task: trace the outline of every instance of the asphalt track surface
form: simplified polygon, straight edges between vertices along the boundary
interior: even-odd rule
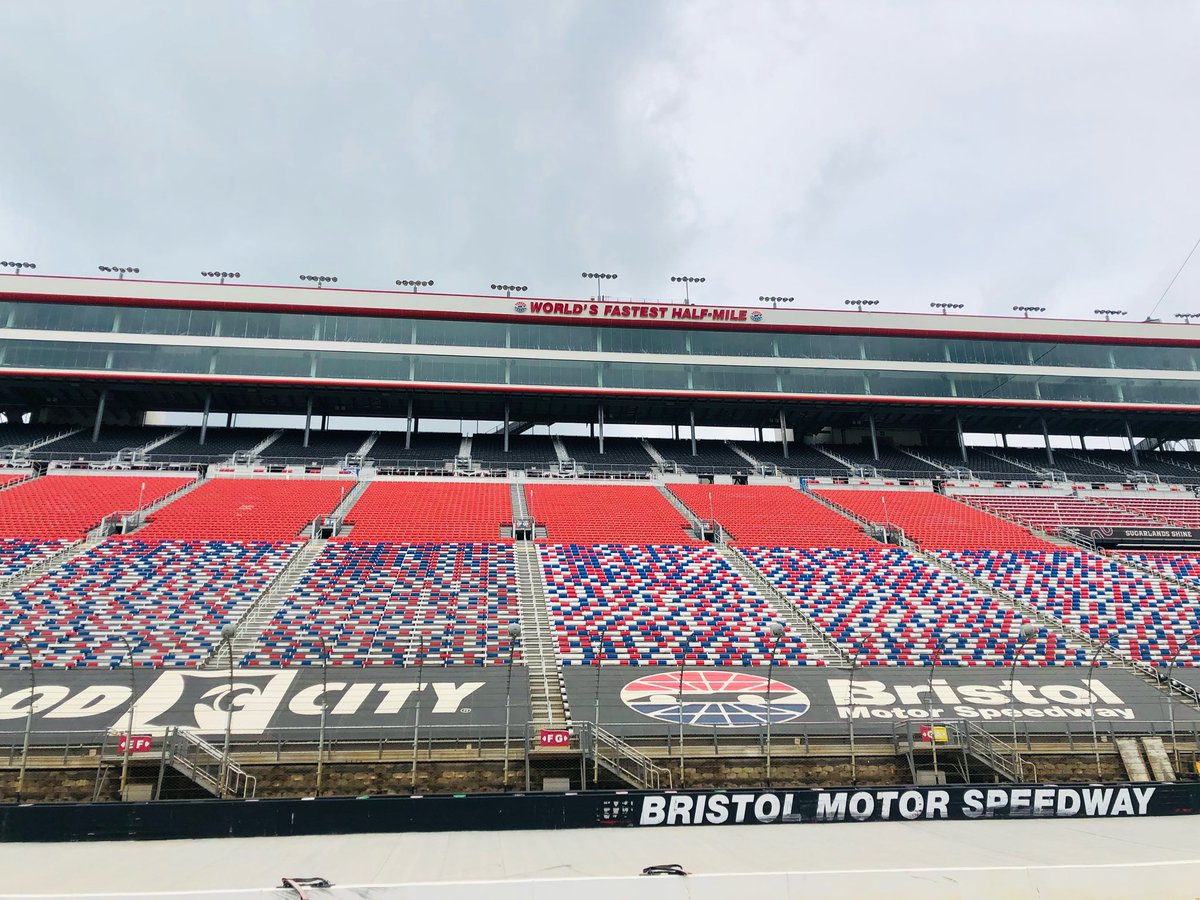
[[[611,899],[880,897],[897,898],[1183,898],[1200,898],[1200,817],[1055,821],[905,822],[511,832],[470,832],[178,841],[0,845],[0,897],[158,897],[239,899],[296,897],[295,892],[275,889],[283,876],[322,875],[337,887],[309,892],[312,900],[427,898],[434,900]],[[643,866],[677,862],[692,874],[687,877],[641,877]]]

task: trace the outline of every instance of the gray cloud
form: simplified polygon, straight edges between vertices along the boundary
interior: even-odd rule
[[[494,280],[516,280],[543,294],[586,294],[579,271],[594,267],[621,272],[617,294],[668,296],[670,274],[703,274],[705,299],[740,302],[763,293],[789,293],[813,306],[835,306],[848,296],[876,296],[893,308],[925,309],[929,300],[957,299],[982,312],[1033,301],[1069,315],[1103,305],[1147,312],[1200,231],[1192,200],[1200,188],[1200,125],[1192,112],[1200,58],[1194,51],[1200,6],[1178,3],[922,3],[410,2],[120,2],[5,4],[0,11],[0,74],[6,126],[0,136],[0,252],[35,259],[48,273],[87,274],[99,263],[140,264],[150,277],[189,278],[210,265],[237,267],[255,280],[290,283],[302,271],[338,273],[349,286],[386,287],[397,277],[431,277],[448,290],[476,291]],[[1193,261],[1158,314],[1195,307],[1200,269]]]

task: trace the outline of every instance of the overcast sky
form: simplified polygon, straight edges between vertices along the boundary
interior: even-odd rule
[[[887,308],[923,310],[931,300],[964,302],[969,311],[1006,311],[1014,304],[1038,304],[1065,315],[1113,305],[1144,319],[1200,234],[1200,120],[1195,99],[1200,76],[1200,3],[1192,2],[694,2],[529,0],[456,2],[184,2],[0,2],[0,258],[29,259],[47,274],[91,274],[98,264],[138,265],[149,278],[190,279],[209,266],[237,269],[254,282],[294,284],[299,273],[337,274],[346,287],[387,288],[398,278],[431,278],[448,291],[476,292],[495,280],[528,284],[533,295],[583,296],[585,268],[619,272],[613,294],[672,298],[672,274],[706,275],[699,300],[744,303],[764,294],[789,294],[808,307],[840,307],[846,297],[878,297]],[[1199,251],[1156,314],[1200,310]]]

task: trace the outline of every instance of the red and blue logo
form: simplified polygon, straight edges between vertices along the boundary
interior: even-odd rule
[[[751,321],[758,322],[762,321],[763,317],[762,313],[758,311],[754,311],[750,313],[750,317]]]
[[[523,313],[527,311],[527,305],[524,301],[519,301],[514,304],[514,310],[519,313]]]
[[[706,727],[739,728],[765,725],[769,719],[773,725],[791,722],[803,716],[811,708],[806,694],[775,677],[770,680],[770,704],[767,699],[768,678],[737,671],[697,669],[684,672],[682,682],[678,671],[662,671],[630,681],[621,691],[621,700],[631,709],[643,715],[667,723]]]

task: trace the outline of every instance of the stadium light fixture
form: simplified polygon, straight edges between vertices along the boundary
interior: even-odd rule
[[[773,640],[770,650],[766,696],[767,717],[766,728],[766,784],[769,789],[772,784],[772,753],[771,749],[772,731],[772,702],[771,693],[773,685],[773,670],[777,649],[786,632],[786,625],[781,620],[772,620],[769,625],[769,632]]]
[[[933,766],[935,782],[938,778],[939,770],[937,752],[937,739],[936,734],[933,730],[933,684],[937,665],[941,661],[941,657],[948,635],[943,634],[935,638],[935,644],[933,652],[930,657],[930,670],[928,688],[926,695],[927,709],[927,722],[929,723]]]
[[[1019,632],[1020,640],[1013,654],[1013,659],[1010,669],[1010,695],[1009,699],[1010,711],[1010,716],[1012,720],[1012,745],[1015,764],[1017,752],[1017,727],[1015,715],[1015,671],[1025,645],[1031,640],[1037,637],[1039,630],[1038,626],[1031,622],[1026,622],[1021,625]]]
[[[221,643],[225,648],[228,659],[229,673],[229,684],[228,705],[223,746],[220,769],[220,779],[218,787],[218,795],[220,799],[225,799],[227,792],[228,774],[230,758],[230,747],[234,698],[234,657],[232,643],[237,633],[236,626],[232,623],[226,623],[221,629]]]
[[[1024,318],[1029,318],[1030,312],[1037,313],[1046,312],[1046,308],[1042,306],[1036,306],[1016,305],[1012,307],[1013,311],[1022,313]]]
[[[325,283],[336,283],[338,280],[337,276],[315,275],[299,275],[299,280],[306,281],[315,282],[318,288],[322,288]]]
[[[434,286],[434,280],[395,280],[396,286],[411,288],[412,293],[417,293],[419,288]]]
[[[1200,631],[1195,631],[1185,637],[1184,641],[1178,645],[1166,666],[1166,674],[1168,689],[1168,704],[1173,760],[1176,771],[1179,766],[1179,760],[1176,737],[1174,707],[1174,682],[1171,672],[1183,650],[1200,638]]]
[[[595,280],[597,284],[597,293],[596,298],[599,303],[603,298],[601,292],[601,282],[604,280],[614,280],[619,276],[614,273],[584,272],[580,274],[582,278],[590,280]]]
[[[1173,317],[1185,320],[1185,324],[1190,324],[1190,320],[1194,318],[1200,318],[1200,313],[1176,313]]]
[[[221,285],[225,283],[226,279],[241,279],[241,274],[237,272],[215,271],[206,271],[200,273],[202,277],[209,278],[219,278]]]
[[[490,288],[494,291],[505,291],[507,297],[511,297],[513,292],[524,292],[528,291],[528,285],[491,284]]]
[[[35,269],[36,265],[31,262],[9,261],[0,261],[0,268],[10,268],[14,269],[14,275],[21,275],[21,269]]]
[[[851,771],[851,781],[853,787],[857,785],[857,770],[855,746],[854,707],[855,702],[854,687],[854,680],[860,654],[864,648],[864,644],[858,643],[850,660],[850,670],[848,700],[849,704],[849,722],[850,726],[849,735]]]
[[[509,642],[509,649],[506,683],[505,720],[505,731],[503,777],[503,790],[507,791],[509,779],[510,722],[511,718],[511,696],[512,668],[516,649],[519,644],[522,632],[520,624],[514,621],[509,624],[507,631]]]
[[[1098,778],[1102,777],[1100,755],[1096,722],[1094,695],[1092,691],[1092,682],[1099,655],[1108,645],[1104,642],[1098,642],[1088,662],[1089,669],[1086,689],[1089,696],[1089,713],[1093,742],[1093,748]]]
[[[1111,316],[1123,316],[1128,314],[1128,312],[1124,310],[1112,309],[1095,309],[1094,312],[1097,315],[1102,315],[1105,317],[1105,321],[1111,321]]]
[[[936,301],[929,304],[931,308],[938,309],[940,310],[942,315],[946,315],[950,309],[959,310],[964,308],[964,303],[942,302],[938,302]]]
[[[100,266],[98,266],[98,270],[107,274],[117,274],[120,281],[123,280],[125,274],[136,274],[140,273],[140,268],[136,267]]]
[[[869,306],[877,306],[881,302],[877,299],[848,299],[843,302],[849,306],[856,306],[859,312],[862,312],[864,307]]]
[[[674,283],[683,283],[685,290],[685,304],[690,305],[690,298],[689,285],[693,283],[700,284],[706,281],[706,277],[686,276],[671,276],[670,281]]]
[[[423,669],[425,658],[425,636],[423,632],[419,633],[417,666],[418,680],[414,710],[414,733],[413,738],[410,783],[410,789],[413,794],[416,790],[417,763],[419,748],[419,732],[421,705],[421,696],[424,689],[423,674]]]
[[[778,304],[782,303],[789,304],[794,302],[794,297],[772,296],[759,296],[759,301],[763,303],[771,303],[772,308],[778,308]]]
[[[126,659],[130,672],[130,692],[128,719],[125,737],[125,746],[123,754],[119,795],[122,800],[126,799],[131,752],[133,741],[134,719],[136,691],[135,686],[135,674],[136,670],[133,645],[126,635],[119,633],[108,634],[109,639],[121,642],[124,646],[126,651]]]
[[[593,741],[595,741],[599,726],[601,678],[601,672],[604,656],[604,641],[607,634],[601,629],[596,634],[593,640],[599,652],[594,652],[596,675],[594,702]],[[593,745],[593,787],[598,781],[598,756]]]
[[[22,800],[29,752],[29,748],[35,702],[36,686],[36,661],[31,647],[26,637],[18,635],[12,635],[9,639],[21,645],[24,649],[30,663],[29,702],[27,709],[21,760],[15,794],[15,799],[19,804]]]

